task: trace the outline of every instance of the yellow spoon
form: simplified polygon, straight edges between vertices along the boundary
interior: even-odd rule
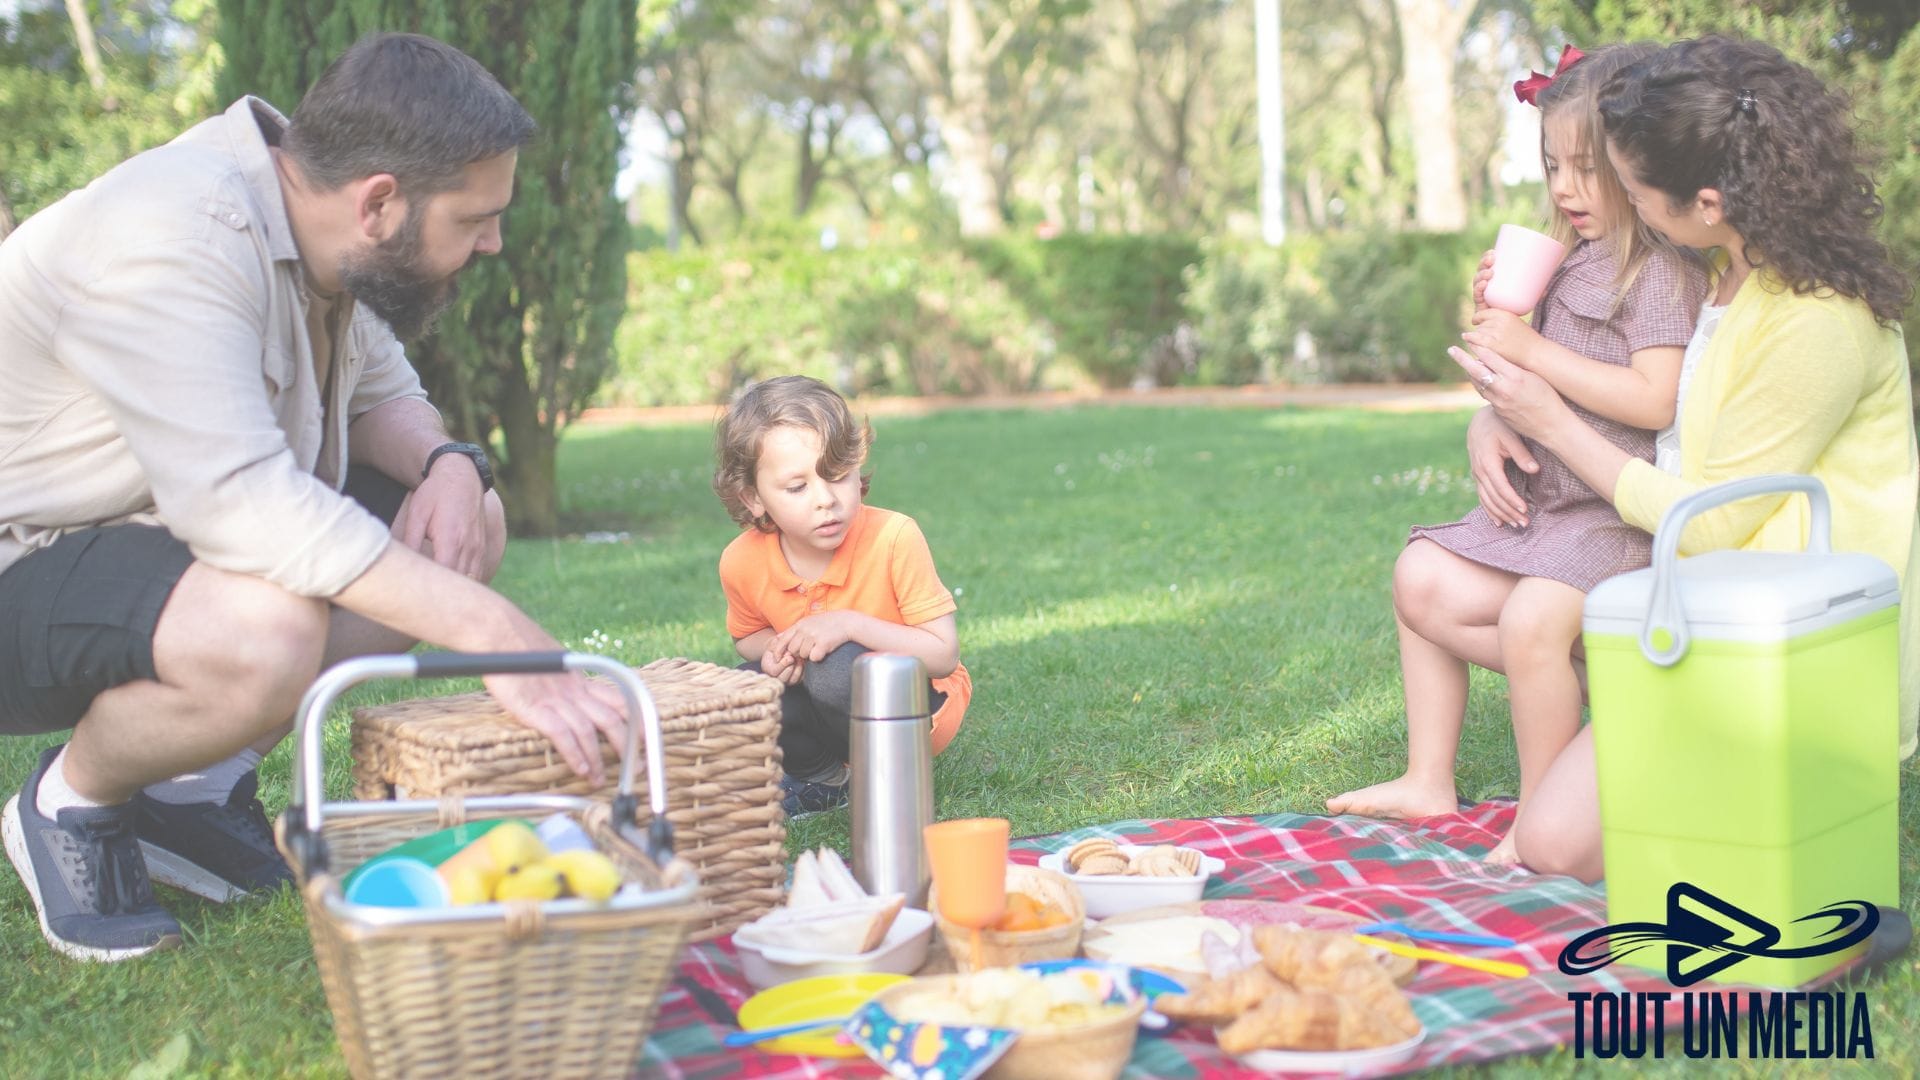
[[[1429,960],[1511,978],[1526,978],[1530,973],[1526,967],[1516,963],[1478,958],[1404,944],[1357,933],[1355,940],[1391,953],[1420,960]]]

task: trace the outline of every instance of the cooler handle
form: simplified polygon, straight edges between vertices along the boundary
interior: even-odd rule
[[[1734,480],[1697,491],[1676,501],[1663,515],[1653,539],[1653,583],[1651,599],[1638,644],[1645,658],[1660,667],[1677,665],[1689,649],[1690,635],[1678,593],[1676,564],[1680,539],[1688,522],[1695,516],[1728,503],[1764,495],[1802,493],[1807,496],[1810,508],[1808,553],[1831,554],[1831,511],[1827,491],[1815,477],[1796,474],[1773,474]]]
[[[672,856],[672,835],[668,820],[663,741],[656,701],[631,667],[605,656],[556,651],[498,654],[437,653],[376,655],[347,659],[323,672],[308,688],[296,717],[296,745],[288,819],[290,846],[298,847],[302,862],[317,870],[326,864],[321,835],[323,816],[323,725],[332,703],[351,686],[377,679],[469,677],[496,673],[549,674],[596,672],[610,676],[623,695],[629,720],[618,789],[612,804],[612,820],[624,828],[637,821],[638,801],[634,794],[635,761],[643,733],[645,740],[649,804],[652,815],[647,842],[648,854],[662,867]]]

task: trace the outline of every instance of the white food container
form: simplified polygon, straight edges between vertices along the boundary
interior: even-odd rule
[[[762,989],[803,978],[822,975],[878,972],[909,975],[917,971],[925,961],[933,926],[932,916],[925,910],[904,907],[897,915],[880,945],[870,952],[855,955],[821,953],[762,944],[754,941],[745,926],[733,936],[744,975],[752,986]]]
[[[1200,872],[1193,875],[1174,877],[1075,874],[1067,870],[1065,850],[1041,856],[1039,867],[1066,875],[1084,897],[1088,918],[1099,919],[1140,909],[1200,900],[1209,876],[1225,869],[1224,860],[1202,855]],[[1156,845],[1118,845],[1119,852],[1129,858]]]

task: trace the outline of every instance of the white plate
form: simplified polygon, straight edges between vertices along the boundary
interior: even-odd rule
[[[1426,1036],[1424,1025],[1414,1036],[1398,1044],[1358,1050],[1318,1051],[1263,1049],[1235,1056],[1235,1060],[1254,1069],[1278,1073],[1336,1073],[1349,1074],[1379,1070],[1405,1063],[1415,1055]]]
[[[1139,909],[1200,900],[1209,876],[1225,870],[1224,860],[1202,854],[1200,874],[1175,877],[1076,874],[1067,871],[1064,851],[1043,855],[1038,861],[1041,868],[1061,873],[1068,877],[1083,895],[1089,918],[1099,919]],[[1129,857],[1154,845],[1118,845],[1119,851]]]
[[[933,917],[925,910],[906,908],[899,912],[880,945],[867,953],[853,955],[821,953],[760,944],[736,934],[734,940],[744,974],[751,985],[762,989],[798,979],[821,975],[879,972],[911,975],[924,964],[933,927]]]

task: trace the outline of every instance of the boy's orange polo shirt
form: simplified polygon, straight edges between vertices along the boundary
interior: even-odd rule
[[[957,610],[950,591],[940,581],[924,535],[910,516],[864,504],[824,573],[818,581],[803,581],[793,573],[781,549],[778,532],[745,531],[728,545],[720,558],[719,573],[727,602],[727,630],[736,641],[769,626],[780,633],[807,615],[834,610],[851,610],[901,625],[918,625]],[[958,731],[971,695],[970,675],[961,664],[949,675],[931,680],[934,689],[946,694],[945,702],[931,720],[933,753],[941,752]]]

